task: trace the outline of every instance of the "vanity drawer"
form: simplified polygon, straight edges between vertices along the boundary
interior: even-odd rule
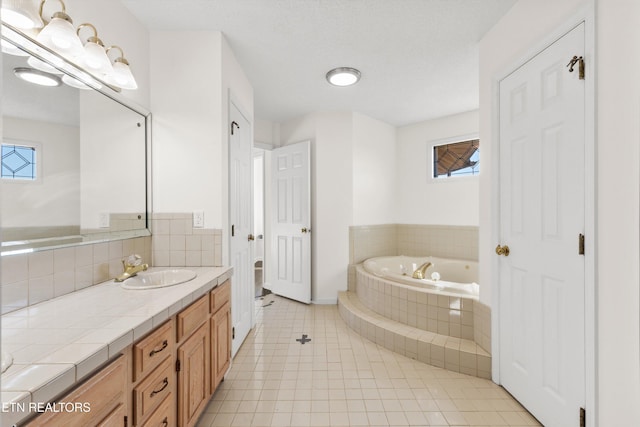
[[[142,427],[171,427],[176,425],[175,420],[175,412],[173,408],[173,397],[168,395],[165,399],[144,424],[142,424]]]
[[[138,380],[151,371],[163,360],[172,354],[174,345],[172,330],[172,322],[168,321],[147,337],[135,344],[133,348],[134,364],[134,381]]]
[[[135,404],[134,408],[135,422],[137,426],[145,417],[153,412],[161,403],[166,398],[170,396],[171,392],[174,387],[175,375],[170,357],[164,361],[144,380],[134,389],[134,400]]]
[[[231,290],[230,287],[230,280],[226,280],[224,283],[216,287],[210,294],[211,295],[210,300],[211,313],[214,314],[226,303],[230,301]]]
[[[46,412],[36,418],[27,425],[31,427],[62,426],[79,427],[101,425],[108,425],[109,420],[113,420],[116,413],[120,413],[124,407],[126,413],[127,361],[124,355],[119,357],[59,401],[80,405],[83,409],[85,404],[89,410],[64,412]]]
[[[188,336],[207,320],[209,312],[209,308],[207,304],[207,296],[205,295],[192,304],[177,315],[177,338],[178,342]]]

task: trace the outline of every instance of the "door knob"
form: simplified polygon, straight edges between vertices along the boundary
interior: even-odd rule
[[[248,241],[254,241],[255,239],[253,234],[249,234],[248,237]]]
[[[508,246],[507,245],[503,246],[497,245],[495,251],[497,255],[500,255],[509,256],[510,250]]]
[[[312,229],[308,228],[305,227],[301,229],[301,232],[304,233],[309,233],[312,231],[310,230]]]

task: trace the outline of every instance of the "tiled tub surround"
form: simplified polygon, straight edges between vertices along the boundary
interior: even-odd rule
[[[232,272],[229,267],[194,268],[198,276],[191,281],[180,285],[153,290],[125,290],[112,280],[80,291],[44,302],[34,307],[25,308],[2,316],[2,349],[11,353],[14,360],[13,365],[0,377],[3,408],[11,408],[13,403],[48,402],[63,394],[77,383],[120,353],[128,346],[231,276]],[[1,411],[1,425],[12,425],[28,414]]]
[[[478,260],[478,227],[474,226],[415,225],[409,224],[386,224],[382,225],[350,226],[350,264],[348,268],[348,289],[355,292],[355,265],[361,263],[370,258],[382,256],[404,255],[409,256],[433,256],[447,258]]]
[[[159,266],[186,267],[209,266],[222,266],[222,230],[218,229],[193,228],[192,213],[153,213],[152,218],[153,246],[153,266]]]
[[[454,371],[490,379],[490,333],[484,330],[490,323],[490,309],[474,299],[441,295],[427,290],[389,281],[366,272],[361,264],[355,267],[355,290],[341,293],[339,297],[340,313],[349,326],[364,336],[382,346],[409,357],[440,367]],[[480,326],[480,332],[474,329],[477,322]]]
[[[104,282],[122,272],[122,258],[133,253],[140,254],[145,262],[151,262],[151,236],[100,243],[86,244],[77,246],[50,250],[43,250],[27,254],[10,255],[1,257],[1,281],[0,288],[3,314],[29,306]]]

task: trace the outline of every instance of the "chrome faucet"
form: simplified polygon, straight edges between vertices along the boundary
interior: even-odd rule
[[[431,266],[433,266],[431,262],[428,261],[424,263],[413,272],[412,277],[412,278],[419,279],[425,279],[426,270]]]
[[[115,282],[121,282],[127,279],[136,275],[140,272],[148,270],[148,264],[143,264],[141,256],[137,254],[133,254],[122,260],[124,271],[123,273],[115,278],[114,279]]]

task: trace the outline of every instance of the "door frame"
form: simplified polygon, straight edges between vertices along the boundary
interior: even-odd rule
[[[490,245],[500,241],[500,146],[500,82],[519,68],[581,23],[585,24],[585,60],[587,71],[585,83],[585,252],[585,403],[587,427],[596,427],[598,417],[597,380],[597,320],[596,265],[597,246],[596,223],[596,135],[595,128],[596,118],[595,99],[596,89],[595,48],[596,44],[595,23],[595,4],[590,0],[587,6],[579,8],[575,14],[547,36],[541,38],[500,73],[493,76],[492,83],[492,133],[495,137],[491,155],[492,170],[491,181],[491,209],[493,213],[491,222]],[[490,269],[494,284],[491,297],[491,314],[492,380],[500,385],[500,316],[499,303],[500,299],[499,262],[498,256],[491,256]]]
[[[250,195],[250,212],[251,218],[250,222],[253,226],[253,151],[254,128],[253,117],[243,106],[239,98],[235,96],[229,88],[227,102],[227,123],[222,124],[226,126],[227,162],[227,209],[226,213],[227,219],[227,234],[226,232],[227,259],[231,262],[231,204],[231,169],[230,165],[231,159],[231,110],[233,105],[249,124],[249,138],[251,150],[249,183],[251,188]],[[250,312],[250,332],[255,326],[256,322],[253,304],[254,299],[252,297],[252,306]],[[250,259],[254,258],[254,248],[251,243],[249,246]],[[250,280],[251,288],[250,295],[254,295],[254,291],[255,287],[254,280]],[[233,324],[233,312],[230,319],[232,328],[236,325]],[[253,278],[254,274],[252,269],[248,277]],[[237,346],[237,350],[241,349],[242,343]],[[234,346],[232,340],[232,350]],[[235,356],[234,352],[231,357]]]

